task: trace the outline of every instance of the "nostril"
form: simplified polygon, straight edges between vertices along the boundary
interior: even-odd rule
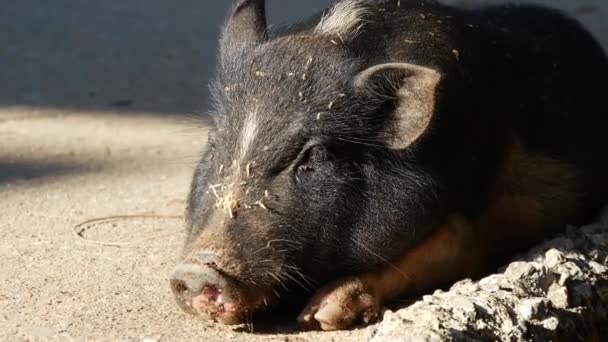
[[[171,289],[174,295],[176,301],[181,308],[185,311],[190,313],[194,313],[194,310],[192,306],[192,302],[193,294],[188,287],[184,281],[177,279],[171,279],[170,283]]]
[[[184,264],[180,264],[175,269],[171,276],[170,283],[171,289],[179,306],[188,313],[195,313],[200,307],[200,303],[209,303],[214,305],[223,304],[225,295],[223,291],[228,285],[228,280],[214,268],[206,265]]]
[[[186,290],[194,294],[198,294],[203,288],[206,284],[207,277],[206,276],[207,270],[201,266],[189,264],[181,264],[176,267],[171,277],[172,283],[174,283],[175,290]]]
[[[172,281],[172,287],[175,293],[177,293],[181,294],[189,291],[188,288],[184,282],[180,280],[176,280]]]

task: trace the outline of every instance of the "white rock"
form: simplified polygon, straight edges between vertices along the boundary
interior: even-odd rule
[[[516,262],[512,262],[504,272],[505,277],[511,281],[515,282],[519,281],[524,277],[533,273],[535,269],[530,263],[522,261],[518,261]]]
[[[541,313],[544,308],[542,307],[544,299],[542,298],[532,298],[523,300],[521,304],[516,308],[521,317],[527,320],[535,318]]]
[[[554,248],[552,248],[545,253],[545,258],[544,265],[549,268],[555,268],[565,260],[564,257],[563,253],[558,250]]]
[[[564,309],[569,307],[569,300],[567,288],[554,283],[550,287],[547,294],[547,297],[550,301],[554,307]]]
[[[556,330],[559,324],[559,320],[555,317],[551,317],[546,319],[541,322],[544,328],[552,331]]]
[[[608,267],[605,266],[595,261],[590,261],[589,264],[594,272],[595,273],[599,275],[608,273]]]

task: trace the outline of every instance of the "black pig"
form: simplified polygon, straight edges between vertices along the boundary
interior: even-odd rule
[[[517,251],[539,241],[568,223],[576,224],[592,218],[608,193],[608,163],[604,153],[608,62],[602,49],[579,24],[554,10],[533,6],[506,6],[461,10],[427,0],[342,0],[323,14],[289,27],[268,30],[263,0],[241,0],[236,3],[222,33],[217,74],[212,84],[215,106],[208,148],[194,175],[187,211],[187,235],[183,260],[172,276],[171,284],[178,303],[187,311],[228,324],[240,323],[273,304],[288,288],[321,286],[297,319],[306,328],[330,330],[375,321],[382,304],[401,295],[428,290],[455,279],[478,276]]]

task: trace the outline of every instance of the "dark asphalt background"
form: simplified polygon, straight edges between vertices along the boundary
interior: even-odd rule
[[[8,0],[0,3],[0,106],[27,106],[85,111],[109,109],[133,112],[190,114],[206,109],[207,80],[213,69],[218,32],[231,1],[225,0]],[[270,23],[288,22],[300,16],[305,16],[330,4],[330,0],[285,1],[275,0],[268,3]]]
[[[231,1],[226,0],[5,0],[0,2],[0,107],[23,106],[54,110],[96,111],[101,110],[123,111],[153,114],[190,114],[207,109],[207,79],[213,71],[218,33]],[[608,38],[605,12],[608,7],[606,0],[534,0],[514,2],[537,2],[566,10],[587,24],[605,44]],[[332,0],[268,0],[270,24],[288,23],[299,17],[307,16],[328,6]],[[443,0],[453,4],[490,4],[503,3],[507,0]]]

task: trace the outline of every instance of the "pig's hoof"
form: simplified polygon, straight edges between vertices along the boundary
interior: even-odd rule
[[[331,284],[321,289],[315,294],[306,307],[297,318],[298,322],[303,329],[310,330],[340,330],[349,328],[362,323],[367,324],[375,322],[378,318],[380,310],[380,303],[374,296],[367,291],[361,281],[356,278],[350,278]]]

